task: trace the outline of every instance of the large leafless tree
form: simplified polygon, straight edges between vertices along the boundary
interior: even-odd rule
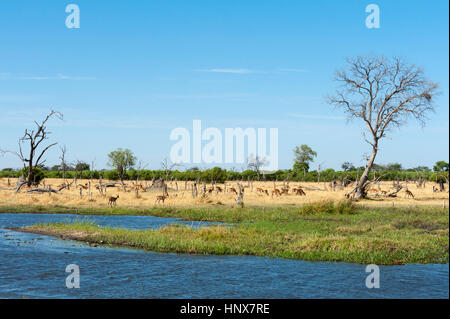
[[[389,132],[407,123],[410,118],[414,118],[424,125],[429,112],[433,110],[433,99],[439,86],[425,77],[422,69],[414,65],[409,64],[400,58],[372,57],[360,57],[347,59],[347,68],[336,72],[335,80],[339,85],[334,96],[329,97],[329,103],[345,110],[349,120],[360,119],[367,129],[363,135],[365,140],[371,147],[371,154],[368,158],[365,169],[356,185],[355,192],[355,199],[366,197],[366,187],[369,182],[369,175],[380,147],[380,140],[388,136]]]
[[[63,120],[63,114],[57,111],[51,110],[41,123],[34,121],[36,128],[34,129],[25,129],[24,135],[18,140],[19,151],[1,150],[0,151],[4,153],[10,153],[16,155],[22,162],[24,170],[24,174],[26,174],[26,183],[29,187],[34,183],[34,169],[45,162],[44,155],[49,149],[57,144],[56,142],[48,145],[44,145],[45,141],[49,139],[50,132],[48,130],[46,126],[48,121],[53,117]]]
[[[259,156],[253,156],[253,154],[251,154],[248,159],[248,169],[255,171],[257,173],[257,177],[259,181],[260,179],[261,168],[267,163],[267,160],[264,158],[261,159]]]

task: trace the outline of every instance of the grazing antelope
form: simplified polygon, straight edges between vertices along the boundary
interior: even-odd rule
[[[382,195],[386,196],[387,195],[387,191],[383,190],[380,191]]]
[[[165,200],[168,196],[169,198],[169,194],[165,194],[167,195],[160,195],[156,196],[155,203],[156,204],[162,201],[163,205]]]
[[[294,194],[301,195],[299,196],[305,195],[306,197],[306,194],[302,188],[293,188],[293,189]]]
[[[210,187],[206,189],[206,191],[209,195],[210,194],[213,192],[214,188],[212,187]]]
[[[116,206],[116,202],[119,197],[118,193],[116,197],[113,196],[109,198],[108,204],[112,207],[113,205]]]
[[[349,199],[354,199],[356,192],[356,190],[354,190],[350,192],[346,194],[345,193],[345,197]]]
[[[407,189],[405,190],[406,194],[406,197],[410,197],[414,198],[414,196],[412,192]]]
[[[370,189],[366,192],[374,192],[378,193],[379,191],[379,190],[371,188],[372,189]]]
[[[234,192],[237,196],[238,194],[238,193],[235,188],[231,187],[228,189],[228,192]]]
[[[223,191],[221,187],[217,186],[215,186],[216,192],[216,194]]]
[[[285,187],[281,189],[281,194],[288,194],[289,190],[288,186],[287,188]]]
[[[265,189],[260,188],[256,188],[256,191],[259,193],[263,194],[266,193],[264,194],[269,195],[268,191]]]
[[[272,195],[273,198],[274,194],[277,196],[281,196],[282,194],[279,189],[276,189],[276,187],[272,192],[271,191]]]
[[[88,184],[87,183],[84,185],[80,185],[82,184],[78,185],[78,186],[83,189],[87,190],[88,188]]]

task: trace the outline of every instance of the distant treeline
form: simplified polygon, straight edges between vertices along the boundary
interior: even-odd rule
[[[356,169],[344,171],[336,171],[330,168],[319,172],[314,170],[309,172],[295,171],[291,169],[279,170],[269,173],[258,172],[254,170],[247,170],[240,172],[215,167],[207,170],[191,169],[184,171],[175,170],[171,171],[157,170],[139,170],[131,169],[124,174],[124,180],[149,180],[162,178],[170,180],[189,181],[197,180],[207,182],[215,181],[220,183],[229,180],[280,181],[285,180],[311,182],[330,182],[336,180],[341,181],[345,179],[355,181],[362,173],[363,169]],[[409,170],[381,170],[370,172],[370,179],[376,178],[382,181],[402,180],[416,181],[420,179],[431,181],[437,181],[442,178],[445,183],[448,178],[448,171],[435,172],[428,170],[421,171]],[[119,176],[116,170],[101,170],[61,171],[45,170],[39,169],[39,175],[41,174],[46,178],[62,178],[73,179],[76,173],[78,179],[98,179],[101,175],[103,179],[113,180],[118,180]],[[0,173],[0,177],[5,177],[16,178],[20,176],[22,171],[7,169],[3,169]]]

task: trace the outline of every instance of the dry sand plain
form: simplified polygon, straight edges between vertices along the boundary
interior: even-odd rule
[[[175,182],[169,182],[169,196],[163,204],[155,204],[156,195],[161,195],[161,189],[151,189],[145,192],[140,190],[137,197],[135,191],[128,189],[124,192],[121,186],[108,188],[106,196],[101,196],[94,186],[99,180],[91,180],[92,190],[92,198],[87,194],[87,190],[83,190],[82,197],[80,195],[80,189],[73,186],[68,190],[63,190],[58,194],[34,194],[26,193],[26,189],[22,190],[17,194],[5,188],[13,188],[16,181],[11,179],[9,187],[5,177],[0,182],[0,206],[32,205],[41,206],[99,207],[108,207],[108,197],[119,195],[117,202],[117,207],[152,207],[156,205],[162,205],[172,207],[204,207],[222,205],[231,207],[235,205],[236,195],[229,192],[225,193],[219,193],[213,192],[205,197],[199,196],[193,199],[190,186],[193,182],[188,182],[186,191],[184,181],[178,182],[178,190],[177,192]],[[353,183],[344,189],[330,190],[329,183],[289,182],[290,192],[279,197],[259,194],[256,190],[257,187],[267,189],[270,194],[274,187],[274,182],[253,182],[253,185],[243,181],[245,189],[244,202],[246,206],[272,207],[279,206],[293,206],[325,200],[332,200],[337,201],[345,199],[345,194],[353,189]],[[364,205],[375,206],[427,206],[442,207],[445,201],[445,207],[448,207],[449,199],[449,192],[433,192],[433,187],[438,185],[433,182],[427,182],[425,188],[417,188],[415,184],[411,182],[406,186],[414,194],[414,198],[407,198],[404,189],[399,192],[397,198],[389,198],[381,195],[377,196],[373,192],[369,195],[371,200],[363,200]],[[381,182],[380,185],[372,185],[372,188],[388,191],[393,191],[391,182]],[[45,184],[55,188],[63,182],[61,179],[46,179]],[[306,196],[293,195],[292,188],[302,186],[306,193]],[[238,189],[236,181],[225,182],[227,189],[233,187]],[[90,180],[79,180],[77,184],[86,184]],[[276,187],[281,189],[283,182],[277,182]],[[150,182],[143,181],[142,185],[150,185]],[[132,186],[132,182],[126,181],[127,186]],[[224,184],[217,184],[223,188]]]

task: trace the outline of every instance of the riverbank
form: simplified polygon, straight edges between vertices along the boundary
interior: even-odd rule
[[[390,265],[412,263],[448,263],[449,218],[448,210],[433,208],[369,208],[355,205],[349,202],[321,202],[300,207],[272,208],[219,208],[187,209],[159,208],[145,211],[129,208],[97,212],[97,214],[150,214],[155,216],[232,223],[232,225],[217,225],[195,229],[187,226],[173,225],[154,230],[130,230],[121,228],[99,227],[92,223],[79,223],[67,224],[61,223],[39,224],[15,230],[54,236],[64,239],[72,239],[98,245],[118,246],[136,248],[158,252],[173,253],[229,255],[250,255],[276,257],[314,261],[339,261],[364,264]],[[78,210],[79,214],[92,212]]]

